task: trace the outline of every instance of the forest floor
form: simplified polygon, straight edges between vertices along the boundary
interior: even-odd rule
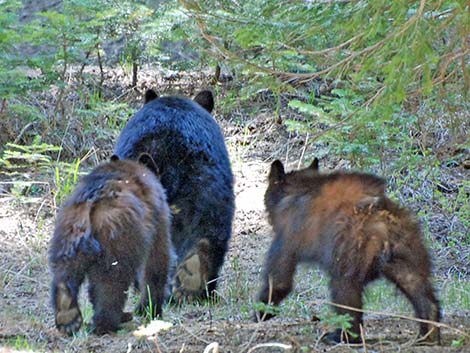
[[[326,276],[315,266],[301,266],[297,272],[294,290],[281,308],[278,318],[262,323],[253,322],[254,299],[260,286],[260,277],[266,252],[271,240],[271,232],[264,210],[263,199],[269,165],[275,158],[287,162],[288,169],[295,168],[311,160],[315,154],[315,144],[305,144],[305,135],[288,132],[284,125],[278,123],[269,101],[260,94],[260,99],[252,103],[252,112],[235,104],[231,109],[216,108],[215,117],[224,131],[235,177],[236,211],[231,242],[219,283],[219,300],[215,303],[185,304],[180,307],[168,306],[164,309],[164,320],[172,323],[173,327],[147,338],[138,338],[131,333],[135,327],[127,327],[116,334],[99,337],[89,334],[83,329],[73,337],[65,337],[55,330],[49,295],[50,275],[47,266],[47,245],[53,230],[55,210],[50,190],[54,178],[37,176],[46,186],[43,193],[25,199],[12,192],[13,180],[3,177],[0,182],[0,352],[34,351],[39,352],[201,352],[208,352],[354,352],[470,352],[470,338],[463,339],[465,333],[470,335],[470,292],[467,256],[455,257],[443,246],[433,246],[431,250],[435,265],[435,283],[439,294],[455,293],[455,304],[452,298],[443,299],[442,347],[416,346],[417,323],[412,321],[413,314],[410,306],[393,287],[381,282],[366,295],[365,334],[368,343],[354,346],[325,344],[320,337],[330,329],[328,320],[316,321],[311,318],[327,311],[328,290]],[[160,85],[160,94],[179,92],[194,95],[197,86],[203,87],[209,82],[202,80],[183,87],[174,82],[165,86],[153,76],[143,77],[143,85],[148,87]],[[334,158],[321,160],[321,167],[328,169],[348,167],[344,161]],[[469,170],[454,169],[448,185],[470,178]],[[83,292],[81,303],[87,321],[91,318],[91,310]],[[442,219],[429,217],[431,231],[442,226]],[[108,155],[112,149],[112,140],[106,146],[100,146],[101,153]],[[137,106],[141,104],[138,95],[129,94]],[[460,248],[459,252],[469,254],[469,245]],[[122,92],[115,91],[115,97],[122,97]],[[220,87],[218,95],[223,97],[224,91]],[[434,244],[438,235],[428,240]],[[133,325],[137,327],[139,319],[135,318]],[[409,317],[399,319],[394,314]],[[412,205],[416,212],[420,205]],[[462,308],[461,302],[468,304]]]

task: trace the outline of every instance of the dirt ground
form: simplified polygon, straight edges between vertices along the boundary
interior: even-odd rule
[[[470,352],[470,340],[456,344],[463,332],[470,333],[470,311],[451,308],[444,311],[442,332],[443,344],[439,348],[414,345],[417,326],[416,322],[374,312],[365,315],[366,345],[351,346],[343,345],[332,346],[321,341],[321,336],[329,330],[328,324],[310,319],[325,308],[328,292],[325,286],[326,278],[318,269],[307,266],[301,268],[297,276],[295,289],[278,317],[265,323],[254,323],[252,305],[259,286],[264,257],[271,240],[271,233],[265,217],[263,201],[267,171],[271,162],[277,158],[287,161],[289,168],[294,168],[305,159],[310,160],[314,154],[314,145],[305,147],[305,136],[287,132],[283,125],[276,123],[271,111],[260,108],[254,116],[235,111],[228,115],[217,111],[215,115],[225,134],[236,180],[236,214],[233,227],[233,235],[219,284],[220,300],[216,303],[188,304],[181,307],[167,307],[164,311],[164,320],[173,323],[173,327],[147,339],[136,338],[129,327],[116,334],[97,337],[82,331],[74,337],[65,337],[56,331],[49,302],[49,288],[50,277],[47,267],[47,245],[53,230],[54,212],[47,185],[52,185],[52,180],[45,180],[45,193],[22,200],[11,193],[11,180],[2,180],[0,199],[0,352],[32,351],[37,352],[288,352],[348,352],[352,351],[375,352]],[[435,253],[437,288],[443,287],[454,263],[442,251]],[[329,167],[342,166],[342,161],[321,161]],[[385,304],[381,311],[389,313],[394,312]],[[82,295],[82,308],[87,299]],[[413,316],[411,311],[403,314]],[[138,318],[133,325],[138,326]]]

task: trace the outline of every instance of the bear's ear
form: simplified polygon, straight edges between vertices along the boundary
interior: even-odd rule
[[[214,98],[212,92],[207,90],[205,90],[200,92],[195,96],[193,100],[201,106],[207,111],[210,113],[213,111],[214,107]]]
[[[114,154],[110,157],[110,161],[113,162],[118,161],[121,159],[115,154]]]
[[[314,171],[318,171],[319,169],[319,162],[318,158],[315,157],[314,159],[308,168],[314,170]]]
[[[145,93],[144,98],[144,104],[146,104],[151,101],[157,99],[158,97],[157,93],[152,89],[148,89]]]
[[[285,177],[285,172],[284,167],[281,161],[277,160],[271,164],[271,167],[269,175],[269,183],[278,183],[282,181]]]
[[[138,162],[144,165],[149,169],[157,176],[159,176],[159,171],[158,167],[153,159],[150,154],[146,153],[141,153],[138,158]]]

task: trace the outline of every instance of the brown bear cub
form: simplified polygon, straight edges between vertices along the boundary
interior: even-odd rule
[[[172,257],[172,248],[169,231],[170,225],[170,212],[164,191],[155,173],[153,161],[149,155],[143,154],[138,161],[120,160],[114,155],[110,161],[98,166],[89,174],[81,179],[75,190],[62,206],[58,214],[54,233],[49,250],[49,262],[53,277],[51,288],[56,327],[63,333],[71,334],[79,329],[82,323],[82,316],[78,305],[77,298],[81,284],[87,277],[89,282],[89,297],[94,311],[92,329],[93,333],[100,334],[116,331],[121,323],[132,319],[132,314],[123,312],[129,286],[135,282],[139,282],[141,297],[136,311],[140,313],[148,312],[152,317],[161,315],[163,302],[167,294],[169,269]]]
[[[316,262],[329,273],[331,296],[334,303],[361,309],[363,288],[370,282],[382,276],[395,283],[412,304],[418,318],[437,322],[440,318],[440,310],[431,281],[431,262],[423,241],[418,223],[408,210],[398,205],[385,196],[385,182],[381,178],[369,174],[350,172],[334,172],[330,174],[323,174],[318,171],[318,159],[307,168],[286,173],[280,160],[273,162],[269,176],[269,184],[264,197],[270,223],[274,230],[275,236],[266,259],[263,287],[259,294],[259,301],[277,305],[291,292],[297,262]],[[327,336],[330,341],[359,342],[360,325],[362,325],[362,313],[335,306],[337,314],[349,314],[352,318],[351,336],[338,329]],[[438,326],[420,322],[420,336],[428,342],[439,343],[440,335]],[[269,319],[273,315],[261,311],[259,319]]]

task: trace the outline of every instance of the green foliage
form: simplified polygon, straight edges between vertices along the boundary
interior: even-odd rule
[[[80,136],[81,132],[92,137],[94,142],[104,144],[110,141],[132,113],[125,101],[109,101],[109,90],[103,90],[110,65],[120,64],[132,78],[132,85],[137,85],[137,74],[140,67],[150,61],[171,64],[174,58],[168,53],[165,43],[185,40],[194,29],[189,23],[189,17],[183,13],[175,1],[164,1],[157,4],[130,0],[119,2],[104,0],[66,0],[41,12],[29,13],[25,20],[18,20],[23,7],[21,1],[5,0],[0,2],[0,88],[0,116],[8,134],[0,134],[2,144],[14,138],[17,143],[31,143],[33,133],[40,134],[44,141],[56,146],[69,139],[68,133],[78,131],[78,136],[73,136],[75,148],[66,145],[63,152],[68,156],[71,151],[74,158],[99,145],[84,144],[85,136]],[[184,65],[191,65],[199,56],[195,55],[189,61],[187,55],[178,59]],[[182,45],[183,51],[190,46]],[[23,128],[17,139],[18,131]]]
[[[144,32],[145,27],[149,23],[153,13],[151,9],[134,1],[126,1],[109,5],[112,5],[104,18],[107,25],[106,31],[110,38],[122,38],[125,44],[119,58],[122,63],[140,65],[145,54],[146,43],[149,41],[148,32]]]
[[[76,110],[76,116],[80,121],[85,134],[111,134],[115,131],[120,131],[124,126],[128,119],[134,112],[134,110],[130,109],[127,103],[123,102],[116,102],[103,99],[98,91],[87,91],[79,92],[82,100],[85,104]]]
[[[78,159],[72,163],[58,162],[57,157],[62,148],[42,142],[39,136],[35,136],[32,144],[27,146],[10,143],[6,144],[6,149],[0,159],[0,168],[5,175],[16,177],[16,180],[11,191],[18,198],[24,195],[34,195],[42,191],[42,186],[44,182],[32,180],[33,176],[54,174],[54,179],[55,185],[53,192],[56,204],[60,204],[64,198],[70,193],[77,183],[79,174],[79,168],[82,161]]]
[[[0,2],[0,76],[1,80],[0,97],[9,97],[26,89],[43,89],[48,85],[55,84],[63,89],[68,86],[71,72],[82,75],[83,66],[97,63],[101,69],[105,59],[104,45],[113,41],[121,42],[122,49],[119,56],[108,58],[109,60],[137,66],[142,64],[144,60],[150,58],[146,49],[148,43],[156,42],[156,35],[151,33],[164,19],[167,13],[174,13],[175,3],[161,4],[164,11],[158,12],[159,16],[154,16],[154,10],[136,1],[125,1],[117,3],[109,0],[65,0],[59,9],[36,13],[31,21],[24,23],[18,21],[18,12],[22,6],[21,1],[8,0]],[[27,46],[35,55],[24,56],[20,53]],[[38,70],[32,75],[32,70]]]
[[[348,314],[338,314],[328,311],[320,315],[320,321],[327,325],[335,328],[339,328],[343,331],[348,333],[351,337],[357,337],[357,334],[350,331],[352,325],[351,320],[352,322],[352,317]]]
[[[140,34],[142,25],[150,18],[152,11],[146,7],[130,1],[125,1],[118,4],[105,0],[95,1],[69,0],[64,2],[61,11],[47,11],[40,13],[38,17],[24,27],[24,41],[40,50],[28,62],[29,67],[38,67],[43,74],[40,78],[47,82],[52,83],[59,79],[65,86],[68,72],[73,65],[86,65],[92,63],[92,59],[98,59],[100,66],[103,54],[102,47],[105,42],[118,39],[123,41],[123,50],[120,58],[123,62],[140,63],[140,59],[145,47],[145,42]]]
[[[256,312],[260,312],[271,315],[278,315],[280,311],[280,308],[274,305],[268,304],[261,302],[257,302],[253,304],[253,308]],[[262,316],[265,314],[260,314],[262,318]]]
[[[6,144],[7,149],[3,153],[3,155],[0,159],[0,166],[5,174],[12,175],[22,175],[25,171],[36,173],[46,172],[50,170],[53,160],[50,154],[55,154],[60,151],[60,147],[50,145],[42,142],[39,136],[36,136],[32,144],[28,146],[19,145],[11,143]]]
[[[159,3],[154,12],[152,18],[143,29],[142,35],[145,36],[147,45],[147,58],[160,64],[160,65],[174,69],[187,69],[194,68],[199,61],[199,57],[204,57],[204,52],[198,53],[197,48],[205,48],[208,46],[195,35],[197,29],[192,21],[177,3],[176,1],[165,1]]]
[[[66,196],[69,195],[77,183],[79,174],[79,169],[81,161],[78,159],[73,163],[61,163],[61,165],[55,167],[55,187],[54,192],[55,204],[60,205]],[[62,172],[63,169],[66,172]]]
[[[460,279],[456,276],[445,282],[441,291],[444,305],[457,311],[466,310],[470,310],[470,283],[464,279]]]
[[[156,308],[154,302],[153,304],[150,288],[147,284],[147,286],[146,291],[147,289],[148,304],[145,308],[144,317],[143,315],[144,323],[147,324],[152,321],[152,319],[154,316]]]
[[[232,270],[234,274],[234,278],[229,281],[230,285],[228,289],[230,293],[230,298],[234,298],[238,303],[242,298],[248,300],[250,297],[249,284],[245,275],[239,256],[235,256],[230,259],[230,265]],[[216,300],[218,299],[214,298]]]
[[[461,336],[457,339],[452,340],[451,346],[454,347],[462,347],[464,346],[466,341],[466,337],[465,336]]]
[[[364,310],[369,310],[382,312],[401,313],[411,314],[414,311],[410,303],[392,283],[384,279],[381,279],[372,283],[366,287],[363,294],[364,306]]]
[[[10,339],[8,343],[8,345],[10,345],[13,347],[18,350],[29,350],[33,349],[33,345],[29,342],[27,337],[23,336],[16,336],[14,339]]]
[[[470,204],[469,199],[470,181],[464,179],[456,192],[455,197],[451,198],[447,196],[442,192],[438,190],[435,191],[435,195],[436,199],[441,206],[443,210],[447,214],[449,218],[456,218],[461,220],[463,228],[467,230],[467,234],[463,234],[464,236],[460,239],[455,238],[449,241],[449,246],[456,246],[455,242],[458,241],[463,245],[470,245],[470,234],[468,231],[470,228]]]
[[[203,1],[184,1],[182,3],[197,23],[201,36],[213,46],[220,59],[230,64],[239,72],[249,77],[251,88],[271,87],[274,94],[287,89],[291,83],[297,84],[297,92],[304,98],[291,101],[289,106],[308,116],[306,123],[290,120],[285,123],[292,129],[311,132],[315,135],[309,141],[329,142],[334,152],[350,159],[356,165],[362,167],[383,162],[383,150],[408,144],[406,131],[414,124],[402,112],[404,107],[412,105],[419,99],[432,101],[448,99],[450,92],[466,95],[470,87],[470,67],[464,58],[470,54],[470,49],[463,39],[470,35],[468,4],[465,0],[371,2],[339,2],[246,1],[239,3],[222,0]],[[331,87],[320,96],[315,90],[317,79],[324,82]]]
[[[0,1],[0,83],[0,99],[13,96],[23,87],[27,85],[27,78],[24,70],[18,67],[18,57],[14,46],[21,41],[21,35],[18,29],[18,11],[22,6],[21,1],[11,0]]]

